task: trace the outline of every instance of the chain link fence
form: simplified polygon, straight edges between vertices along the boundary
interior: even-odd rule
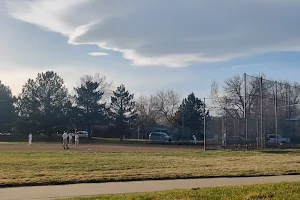
[[[297,83],[290,83],[286,81],[267,80],[263,76],[257,77],[244,74],[243,79],[239,78],[233,79],[227,83],[230,87],[225,88],[225,92],[226,96],[213,95],[209,98],[202,98],[205,103],[205,107],[209,112],[211,117],[207,122],[204,132],[205,136],[204,149],[214,145],[214,148],[242,148],[263,149],[271,146],[275,147],[279,147],[284,145],[293,146],[300,143],[300,139],[298,135],[300,131],[300,85]]]

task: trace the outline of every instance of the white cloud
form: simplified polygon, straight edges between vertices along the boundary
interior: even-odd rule
[[[224,1],[214,0],[207,1],[203,0],[163,0],[140,1],[124,0],[53,0],[49,1],[33,0],[17,1],[7,1],[7,7],[9,14],[15,18],[65,35],[70,43],[75,45],[88,44],[98,45],[102,49],[121,52],[126,59],[131,60],[134,65],[161,65],[173,67],[181,67],[200,62],[215,62],[226,61],[243,56],[276,51],[300,51],[300,30],[298,23],[300,16],[300,1],[290,0],[253,0],[249,1],[231,0]]]
[[[0,75],[0,79],[2,83],[10,87],[12,91],[13,94],[15,95],[19,94],[22,90],[23,85],[24,85],[29,78],[34,79],[35,79],[38,72],[42,72],[40,71],[42,70],[34,67],[30,67],[24,68],[24,66],[13,63],[7,62],[0,62],[0,68],[1,72]]]
[[[89,54],[89,55],[94,56],[106,56],[110,54],[103,52],[92,52],[90,53]]]
[[[139,94],[144,93],[142,94],[146,95],[153,93],[157,90],[163,89],[162,90],[170,88],[171,85],[182,83],[187,81],[190,78],[186,76],[177,76],[177,72],[173,73],[171,72],[167,73],[134,73],[131,71],[123,71],[120,73],[122,67],[118,66],[106,68],[100,68],[96,65],[86,64],[82,65],[78,64],[67,65],[45,66],[43,68],[36,66],[26,66],[17,64],[13,62],[0,62],[0,79],[2,83],[10,87],[14,95],[18,95],[22,90],[23,86],[29,78],[35,79],[38,73],[49,71],[53,71],[63,78],[66,86],[69,89],[70,93],[74,93],[73,88],[77,84],[79,79],[82,75],[87,74],[94,75],[92,74],[98,73],[102,74],[106,76],[108,81],[112,81],[115,88],[121,84],[125,84],[126,88],[132,93]],[[173,78],[167,82],[165,80],[166,76],[172,76]],[[84,66],[84,71],[81,70]]]

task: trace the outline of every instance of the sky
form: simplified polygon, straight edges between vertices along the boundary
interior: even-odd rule
[[[52,70],[56,72],[65,80],[65,84],[71,91],[82,75],[98,73],[106,76],[108,80],[112,80],[115,87],[123,83],[131,93],[148,95],[153,94],[158,90],[164,90],[171,89],[185,96],[193,92],[200,98],[209,96],[211,83],[215,80],[220,83],[231,76],[246,73],[251,75],[265,73],[269,79],[274,79],[298,81],[300,72],[300,29],[299,25],[300,15],[300,1],[294,0],[226,0],[222,1],[216,0],[114,0],[0,0],[0,80],[11,88],[15,95],[20,93],[24,84],[28,78],[35,78],[37,73]]]

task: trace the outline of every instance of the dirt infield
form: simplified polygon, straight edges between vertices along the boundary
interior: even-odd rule
[[[181,151],[194,150],[194,151],[198,150],[202,150],[202,146],[187,146],[155,145],[139,145],[119,144],[83,144],[78,147],[72,145],[68,146],[71,148],[67,151],[89,151],[112,152],[168,152]],[[64,150],[61,144],[55,143],[35,143],[31,146],[29,146],[25,143],[0,143],[0,150],[4,150],[13,151],[15,150],[20,151],[24,150],[29,151],[31,150],[36,151],[62,151]]]

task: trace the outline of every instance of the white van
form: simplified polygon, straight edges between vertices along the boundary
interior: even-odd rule
[[[88,132],[86,131],[79,131],[77,132],[80,138],[88,138],[89,136]]]
[[[154,133],[150,133],[149,138],[152,142],[155,141],[160,141],[171,142],[172,140],[172,138],[168,135],[166,133],[160,132],[152,132]]]

